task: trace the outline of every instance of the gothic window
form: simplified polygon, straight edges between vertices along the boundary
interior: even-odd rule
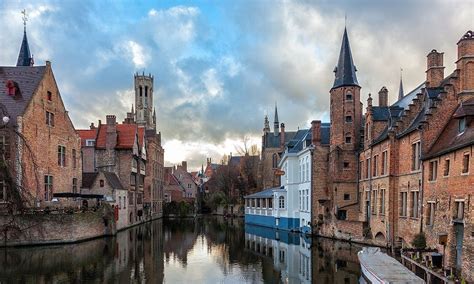
[[[275,152],[272,157],[272,164],[273,168],[277,168],[278,166],[277,154]]]

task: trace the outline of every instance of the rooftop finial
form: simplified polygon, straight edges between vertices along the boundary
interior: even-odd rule
[[[20,12],[23,14],[22,18],[24,26],[25,31],[26,29],[26,22],[28,21],[28,17],[27,14],[26,9],[24,9]]]
[[[347,13],[345,13],[345,28],[347,25]]]

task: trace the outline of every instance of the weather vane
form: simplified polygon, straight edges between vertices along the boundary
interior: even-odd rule
[[[23,14],[22,18],[24,25],[25,30],[26,28],[26,22],[28,21],[28,17],[27,14],[26,9],[23,9],[21,12],[21,14]]]

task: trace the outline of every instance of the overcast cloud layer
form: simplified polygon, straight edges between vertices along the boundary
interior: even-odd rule
[[[162,132],[166,161],[169,165],[186,159],[193,168],[199,167],[209,156],[218,161],[223,154],[231,152],[244,136],[252,137],[253,143],[260,143],[264,115],[268,113],[272,126],[274,103],[278,102],[280,122],[284,122],[288,131],[308,127],[313,119],[328,121],[329,93],[334,77],[333,71],[339,51],[346,13],[348,32],[364,103],[368,93],[376,94],[383,85],[389,89],[390,102],[397,97],[400,71],[403,67],[404,91],[409,91],[425,79],[426,55],[432,48],[445,52],[446,75],[453,71],[456,54],[456,43],[463,34],[474,27],[474,1],[336,1],[226,1],[137,3],[133,1],[29,1],[0,0],[0,65],[15,65],[23,31],[20,9],[26,8],[29,15],[27,30],[31,49],[37,65],[44,65],[44,60],[51,60],[59,88],[76,128],[87,128],[90,123],[105,118],[105,114],[116,114],[121,122],[133,102],[133,74],[139,71],[155,75],[155,103],[158,119],[158,130]]]

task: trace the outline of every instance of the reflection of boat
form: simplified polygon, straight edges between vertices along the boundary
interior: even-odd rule
[[[358,256],[361,267],[362,277],[361,275],[360,283],[388,283],[425,283],[424,281],[395,259],[380,251],[380,248],[368,247],[364,247],[363,250],[358,252]]]

